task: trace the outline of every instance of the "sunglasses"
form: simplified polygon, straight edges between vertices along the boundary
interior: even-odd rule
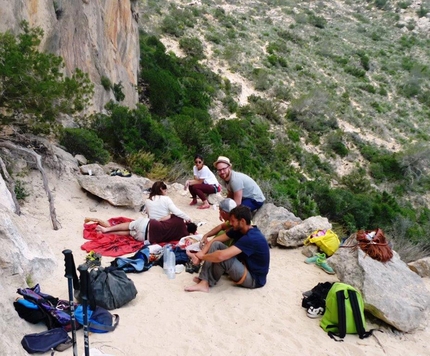
[[[196,164],[200,164],[204,162],[197,160],[195,162]]]

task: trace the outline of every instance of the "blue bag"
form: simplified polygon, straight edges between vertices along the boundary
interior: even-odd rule
[[[55,328],[40,333],[36,333],[30,334],[25,335],[21,341],[22,346],[27,352],[31,354],[36,353],[43,353],[54,349],[59,350],[63,350],[71,346],[72,346],[72,341],[67,332],[62,328]]]
[[[102,307],[96,306],[95,310],[87,309],[88,317],[88,330],[95,333],[106,333],[115,329],[119,322],[119,315],[111,313]],[[83,325],[83,309],[82,305],[78,305],[75,311],[75,318],[79,324]]]
[[[128,258],[123,257],[115,258],[115,260],[111,262],[111,266],[117,267],[118,269],[122,270],[127,273],[140,273],[148,270],[152,267],[152,263],[149,262],[150,256],[149,248],[145,246],[145,247],[140,250],[134,255],[132,257]]]

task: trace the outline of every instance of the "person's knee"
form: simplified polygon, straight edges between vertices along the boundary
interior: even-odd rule
[[[215,241],[211,244],[210,251],[211,252],[218,250],[226,249],[227,248],[225,244],[223,242],[217,241]]]

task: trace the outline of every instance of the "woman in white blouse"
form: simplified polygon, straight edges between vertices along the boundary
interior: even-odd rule
[[[145,202],[145,209],[148,215],[149,219],[162,220],[166,220],[170,218],[171,214],[175,215],[180,218],[181,218],[187,222],[191,222],[191,218],[175,206],[171,198],[167,196],[167,187],[165,183],[161,181],[157,181],[152,186],[150,194],[148,198]]]
[[[212,171],[204,164],[204,160],[201,155],[197,154],[194,158],[194,162],[195,164],[193,168],[194,179],[186,181],[185,188],[186,190],[188,188],[192,196],[192,200],[190,205],[197,205],[197,196],[202,200],[202,205],[199,206],[198,209],[206,209],[211,207],[207,199],[207,195],[212,194],[219,192],[221,187],[216,177]]]

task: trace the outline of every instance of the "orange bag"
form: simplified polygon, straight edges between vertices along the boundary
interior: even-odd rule
[[[357,242],[359,247],[368,255],[372,258],[377,260],[381,262],[385,262],[389,261],[393,257],[393,253],[391,248],[388,243],[382,230],[378,228],[375,230],[359,230],[356,235]]]

